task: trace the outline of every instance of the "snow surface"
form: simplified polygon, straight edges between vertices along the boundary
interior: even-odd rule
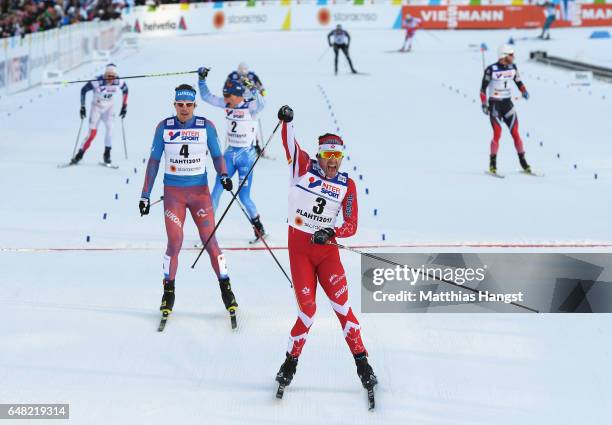
[[[292,291],[266,251],[227,250],[226,255],[240,308],[239,329],[232,333],[206,255],[194,271],[189,268],[197,251],[185,250],[179,260],[176,309],[163,335],[156,332],[161,291],[161,257],[166,243],[161,207],[153,206],[151,215],[141,219],[137,207],[146,159],[156,123],[172,113],[172,88],[183,82],[196,84],[196,75],[129,80],[130,98],[125,127],[130,160],[123,160],[120,121],[115,121],[113,157],[119,170],[99,168],[103,145],[100,134],[78,168],[57,169],[56,165],[69,160],[78,130],[79,85],[37,89],[0,99],[2,191],[4,200],[0,205],[0,302],[5,318],[0,330],[0,402],[70,402],[72,424],[404,424],[604,424],[610,395],[612,328],[609,315],[392,315],[360,314],[359,258],[351,252],[341,253],[372,364],[380,380],[377,411],[370,413],[335,316],[323,296],[294,381],[279,404],[274,398],[274,376],[281,363],[295,312]],[[313,153],[317,135],[340,128],[349,150],[343,165],[357,181],[360,199],[360,231],[349,244],[544,243],[610,243],[612,156],[609,85],[596,81],[591,87],[574,87],[572,74],[526,61],[530,50],[543,49],[555,54],[603,63],[610,60],[610,40],[588,40],[591,30],[554,30],[551,42],[516,41],[517,61],[532,98],[516,102],[529,162],[546,177],[521,176],[512,141],[505,129],[497,163],[506,180],[485,177],[491,129],[477,100],[482,70],[479,43],[488,44],[487,63],[493,62],[496,47],[510,37],[536,36],[538,31],[419,31],[412,54],[386,52],[400,46],[403,34],[396,31],[353,31],[351,51],[356,68],[368,75],[349,75],[341,57],[341,75],[333,77],[331,51],[318,61],[326,46],[323,32],[233,34],[142,40],[139,52],[124,51],[115,59],[122,75],[189,70],[203,64],[212,67],[209,84],[219,92],[224,78],[242,60],[262,77],[269,94],[262,120],[266,138],[276,123],[277,107],[287,103],[295,109],[297,137]],[[286,246],[287,170],[277,134],[269,150],[275,161],[261,160],[255,171],[254,196],[273,246]],[[222,247],[244,248],[252,230],[239,209],[233,207],[218,233]],[[223,133],[223,112],[200,102],[197,112],[212,118]],[[86,64],[67,78],[89,78],[101,64]],[[196,242],[194,225],[187,221],[185,248]],[[161,195],[161,171],[151,199]],[[287,251],[274,251],[288,268]],[[51,248],[70,248],[74,251],[47,251]]]

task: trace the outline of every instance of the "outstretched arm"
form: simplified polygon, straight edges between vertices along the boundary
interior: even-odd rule
[[[339,238],[344,238],[352,236],[356,233],[358,225],[358,207],[356,186],[353,180],[349,178],[348,181],[348,190],[342,202],[342,210],[344,222],[340,227],[335,229],[335,236]]]

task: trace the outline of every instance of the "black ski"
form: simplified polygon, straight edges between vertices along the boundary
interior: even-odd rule
[[[276,394],[276,398],[278,399],[282,399],[284,394],[285,386],[284,384],[279,384]]]
[[[375,401],[374,386],[372,386],[367,388],[366,387],[368,399],[368,409],[369,411],[373,411],[375,408]]]
[[[529,175],[535,177],[544,177],[544,174],[542,173],[534,172],[532,171],[528,172],[524,170],[521,170],[520,173],[522,174]]]
[[[237,321],[236,310],[234,307],[227,311],[229,311],[231,326],[232,330],[235,330],[237,327]]]
[[[159,324],[158,328],[158,332],[163,332],[165,328],[169,316],[169,312],[165,311],[162,313],[162,317]]]

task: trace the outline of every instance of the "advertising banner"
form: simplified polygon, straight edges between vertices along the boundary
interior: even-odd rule
[[[545,19],[542,7],[530,5],[522,6],[462,6],[458,5],[442,6],[417,6],[405,5],[402,11],[403,19],[408,14],[420,18],[422,22],[422,28],[431,29],[493,29],[516,28],[535,28],[542,27]],[[612,4],[579,4],[575,6],[573,20],[561,20],[561,10],[557,9],[557,19],[553,26],[557,28],[561,27],[594,26],[612,26]]]

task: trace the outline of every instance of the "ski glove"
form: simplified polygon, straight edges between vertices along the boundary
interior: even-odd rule
[[[278,114],[278,119],[287,123],[292,121],[293,120],[294,112],[289,106],[285,105],[279,109]]]
[[[144,215],[148,215],[150,210],[150,200],[147,198],[141,198],[139,204],[139,209],[142,217]]]
[[[220,178],[220,181],[224,189],[231,192],[233,188],[233,183],[231,179],[229,178],[227,174],[223,174]]]
[[[125,118],[125,117],[127,113],[127,104],[123,104],[120,112],[119,115],[122,119]]]
[[[335,233],[334,229],[330,228],[325,228],[323,229],[317,230],[312,236],[311,241],[315,244],[325,245],[331,239],[335,236]]]
[[[80,111],[80,118],[83,119],[86,117],[86,110],[85,106],[81,106]]]
[[[528,100],[530,96],[528,92],[527,91],[523,91],[522,93],[522,97],[526,100]]]
[[[483,103],[482,106],[482,110],[485,115],[489,115],[490,110],[489,106],[485,103]]]
[[[205,67],[202,67],[198,68],[197,72],[200,80],[205,80],[210,70],[210,69]]]

